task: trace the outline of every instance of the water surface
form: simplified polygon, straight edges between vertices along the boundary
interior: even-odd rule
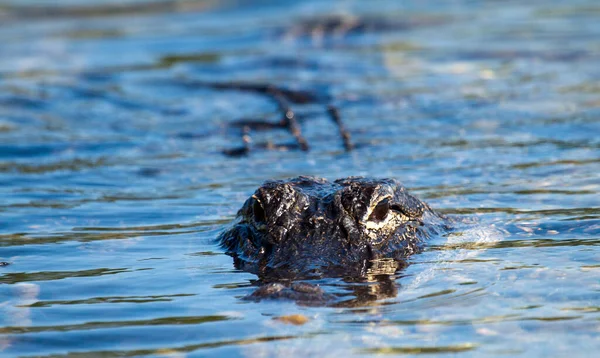
[[[469,356],[592,356],[600,350],[600,75],[600,6],[594,1],[407,1],[259,1],[249,5],[232,1],[69,1],[59,6],[50,1],[1,1],[0,13],[0,260],[11,264],[0,269],[0,356],[304,356],[454,354]],[[331,179],[352,175],[397,178],[437,210],[475,223],[445,237],[436,238],[386,285],[326,279],[317,282],[348,304],[337,307],[308,307],[285,301],[250,302],[240,299],[254,291],[254,275],[238,271],[214,240],[244,201],[264,180],[285,178],[310,174]],[[276,108],[266,97],[253,93],[210,89],[199,82],[244,81],[314,91],[323,101],[296,109],[310,114],[301,125],[312,150],[254,150],[246,157],[231,158],[221,152],[241,145],[240,133],[228,125],[241,118],[277,118]],[[324,102],[336,105],[358,149],[346,153],[335,127],[324,114]],[[326,28],[327,16],[364,19],[380,25],[352,31]],[[254,143],[294,144],[293,136],[282,130],[252,133]],[[296,325],[277,318],[296,314],[309,319]],[[353,305],[359,292],[368,299]]]

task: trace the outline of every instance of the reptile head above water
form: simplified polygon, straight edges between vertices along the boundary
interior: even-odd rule
[[[445,226],[443,217],[434,212],[428,205],[409,193],[405,187],[393,179],[370,179],[358,177],[350,177],[330,182],[322,178],[300,177],[289,180],[268,181],[256,190],[239,211],[235,223],[219,236],[220,243],[235,260],[236,267],[265,277],[298,278],[328,276],[361,277],[383,268],[391,274],[407,256],[419,250],[425,239]]]

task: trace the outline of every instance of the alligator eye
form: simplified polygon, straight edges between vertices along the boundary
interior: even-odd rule
[[[386,198],[378,203],[372,212],[369,218],[370,221],[381,221],[385,219],[389,213],[390,207],[389,199]]]
[[[254,220],[258,223],[262,223],[266,222],[266,215],[264,210],[261,204],[258,200],[254,200],[253,207]]]

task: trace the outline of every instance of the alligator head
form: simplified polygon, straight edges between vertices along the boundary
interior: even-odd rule
[[[358,177],[350,177],[330,182],[324,179],[311,177],[299,177],[281,181],[267,181],[248,199],[238,213],[234,225],[219,236],[219,241],[229,255],[233,256],[236,267],[263,277],[296,278],[320,277],[324,276],[363,277],[375,270],[383,270],[392,275],[406,257],[420,249],[424,240],[443,226],[444,220],[425,203],[408,193],[405,187],[393,179],[370,179]]]

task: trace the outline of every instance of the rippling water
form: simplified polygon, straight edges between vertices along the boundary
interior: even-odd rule
[[[600,350],[600,41],[600,6],[594,1],[405,1],[258,1],[251,5],[230,1],[79,1],[1,1],[0,13],[0,260],[11,264],[0,268],[0,356],[180,356],[184,355],[285,356],[328,356],[383,354],[457,353],[476,356],[592,356]],[[346,304],[339,307],[308,307],[285,301],[248,302],[240,299],[254,290],[255,275],[237,271],[214,241],[250,193],[265,180],[299,175],[395,177],[440,211],[475,223],[462,230],[435,240],[388,283],[347,283],[336,278],[318,281],[326,291],[338,294]],[[358,148],[347,154],[321,103],[298,106],[297,111],[309,113],[301,125],[311,151],[256,149],[239,158],[225,156],[222,151],[241,146],[240,133],[228,125],[241,118],[276,117],[276,109],[266,97],[254,93],[206,88],[202,82],[247,81],[310,91],[337,107]],[[253,143],[295,143],[288,132],[278,130],[253,133]],[[332,28],[329,15],[358,20],[372,26]]]

